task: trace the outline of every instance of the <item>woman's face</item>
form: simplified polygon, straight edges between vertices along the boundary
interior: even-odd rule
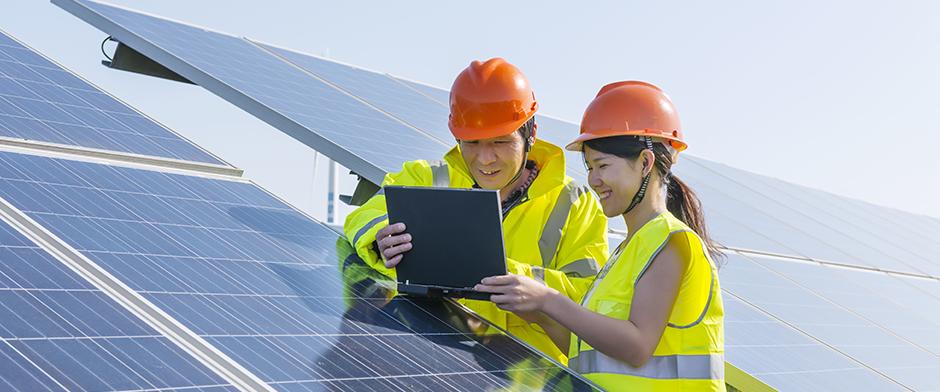
[[[640,187],[644,173],[644,161],[646,154],[641,154],[635,159],[628,159],[594,150],[585,145],[583,155],[588,171],[588,183],[598,196],[603,210],[607,217],[613,217],[623,214],[629,206],[634,196]]]

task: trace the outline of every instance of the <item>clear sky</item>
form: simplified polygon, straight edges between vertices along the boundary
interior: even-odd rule
[[[927,1],[647,2],[355,1],[112,0],[113,3],[448,88],[454,76],[472,60],[501,55],[524,70],[535,87],[542,112],[576,122],[599,87],[612,80],[639,79],[657,83],[669,93],[679,109],[692,154],[770,176],[886,206],[940,217],[940,178],[935,150],[940,143],[940,40],[940,3]],[[315,173],[311,150],[200,88],[102,68],[99,46],[104,34],[44,0],[3,0],[0,28],[241,168],[253,179],[317,217],[325,216],[325,164]],[[354,182],[344,177],[340,187],[350,193]]]

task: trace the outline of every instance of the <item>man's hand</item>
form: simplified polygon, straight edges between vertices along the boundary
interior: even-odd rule
[[[406,227],[404,223],[396,223],[385,226],[376,233],[376,241],[380,256],[384,260],[384,265],[388,268],[393,268],[401,261],[403,254],[412,248],[411,235],[405,232]]]

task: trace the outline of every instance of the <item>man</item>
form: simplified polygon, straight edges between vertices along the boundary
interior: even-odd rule
[[[608,255],[606,236],[607,221],[595,197],[565,174],[564,155],[560,147],[536,139],[535,113],[538,105],[527,79],[516,67],[499,57],[484,62],[476,61],[458,75],[451,90],[449,127],[457,142],[440,164],[420,160],[404,163],[402,172],[387,174],[382,185],[433,186],[499,190],[503,211],[503,231],[509,272],[534,278],[578,301]],[[344,231],[359,255],[367,264],[393,278],[395,265],[402,261],[403,254],[412,248],[411,237],[402,223],[388,222],[384,195],[378,194],[350,214],[344,223]],[[491,322],[565,364],[566,357],[540,328],[511,313],[500,310],[488,301],[459,300]]]

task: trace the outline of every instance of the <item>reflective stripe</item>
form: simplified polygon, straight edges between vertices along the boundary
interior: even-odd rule
[[[432,172],[432,186],[437,187],[450,187],[449,173],[448,166],[446,162],[442,161],[435,161],[433,162],[429,162],[430,168]]]
[[[387,219],[387,213],[377,217],[372,220],[365,225],[358,231],[354,237],[352,244],[356,246],[361,236],[363,235],[371,229],[377,224]]]
[[[569,359],[569,367],[582,374],[589,373],[596,373],[617,374],[656,379],[714,379],[719,380],[724,378],[724,354],[683,355],[653,356],[643,367],[635,368],[625,363],[605,355],[595,350],[581,352],[578,356]]]
[[[535,266],[531,266],[531,268],[532,274],[534,279],[540,283],[545,284],[545,270],[541,267]]]
[[[565,185],[559,194],[557,199],[543,229],[541,236],[538,242],[541,259],[544,267],[550,267],[554,256],[561,239],[565,223],[572,206],[585,191],[573,181]]]
[[[589,258],[576,260],[563,266],[558,270],[569,276],[580,277],[582,278],[587,277],[594,276],[598,273],[599,265],[596,260]]]

